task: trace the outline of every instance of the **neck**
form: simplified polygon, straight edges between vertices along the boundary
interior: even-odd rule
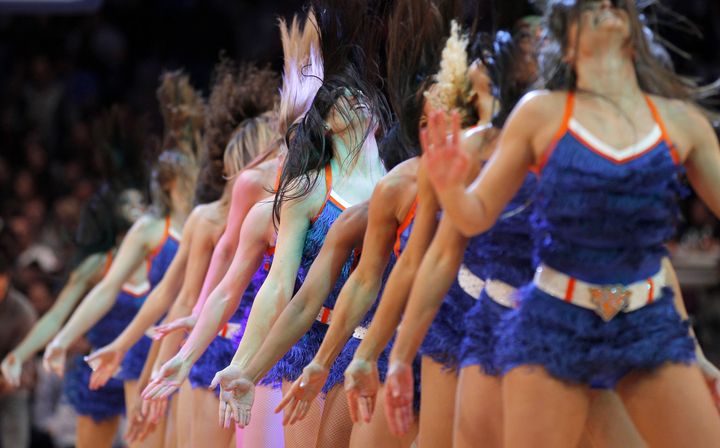
[[[489,123],[492,119],[493,114],[497,112],[496,105],[496,100],[491,94],[478,96],[476,102],[476,106],[479,119],[476,126],[480,126]]]
[[[638,83],[634,65],[625,48],[613,48],[615,49],[596,50],[589,54],[580,55],[576,61],[577,87],[578,91],[586,91],[601,95],[618,102],[622,100],[632,100],[642,93]]]
[[[181,210],[181,207],[174,207],[170,212],[170,216],[172,223],[181,226],[183,225],[190,211],[185,210]]]
[[[377,143],[374,132],[370,132],[364,140],[359,151],[354,152],[357,139],[352,135],[346,135],[354,131],[348,131],[338,136],[334,135],[332,136],[334,152],[334,157],[339,166],[341,173],[348,174],[358,169],[361,173],[369,173],[377,171],[377,167],[382,165],[379,155]],[[362,131],[357,131],[358,137],[360,137]]]

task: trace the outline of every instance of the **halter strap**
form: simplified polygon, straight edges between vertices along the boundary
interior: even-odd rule
[[[567,94],[563,118],[560,127],[556,132],[551,142],[542,154],[537,164],[531,168],[538,175],[543,169],[560,140],[567,133],[570,120],[573,114],[575,99],[575,92],[570,90]]]
[[[111,250],[107,252],[106,256],[106,260],[103,269],[102,273],[102,277],[106,277],[105,276],[108,272],[109,271],[113,261],[113,251]]]
[[[416,196],[410,208],[403,221],[398,228],[396,234],[396,238],[393,250],[397,258],[400,256],[401,242],[401,236],[404,231],[409,227],[415,217],[418,200],[418,196]]]
[[[318,219],[320,215],[323,211],[327,203],[331,196],[332,188],[332,171],[331,164],[329,163],[324,167],[326,193],[325,200],[323,204],[316,214],[309,222],[313,223]]]
[[[157,256],[167,240],[170,234],[170,230],[171,220],[169,214],[165,218],[165,225],[162,238],[160,242],[152,250],[148,255],[146,259],[146,267],[148,273],[151,268],[153,259]]]
[[[646,94],[644,97],[652,115],[654,120],[657,124],[661,131],[662,138],[668,146],[670,154],[672,159],[675,164],[680,164],[680,157],[678,152],[676,148],[672,143],[668,135],[666,127],[664,122],[656,106],[652,100],[651,100],[650,96]]]

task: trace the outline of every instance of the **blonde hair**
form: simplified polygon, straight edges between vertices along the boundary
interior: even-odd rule
[[[468,35],[463,32],[459,24],[454,19],[451,23],[451,32],[442,51],[440,66],[438,73],[434,77],[436,84],[424,95],[433,109],[439,109],[448,112],[454,109],[458,109],[463,123],[468,122],[468,114],[466,108],[468,100],[471,96],[471,84],[467,74],[469,66],[467,51],[469,40]]]
[[[151,181],[152,211],[157,217],[164,217],[171,213],[177,204],[173,204],[169,189],[174,181],[180,192],[180,197],[187,198],[189,203],[193,195],[197,179],[198,170],[194,157],[179,149],[166,149],[160,154],[152,172]]]
[[[300,30],[300,21],[297,16],[294,17],[289,27],[284,19],[279,19],[279,25],[284,56],[284,65],[282,83],[282,87],[280,91],[280,105],[278,113],[278,132],[282,135],[286,134],[292,125],[298,122],[308,111],[317,92],[322,85],[324,73],[324,66],[321,52],[319,30],[314,12],[311,8]]]

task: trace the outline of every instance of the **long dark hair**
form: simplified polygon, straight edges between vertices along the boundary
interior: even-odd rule
[[[420,154],[419,143],[419,125],[423,110],[424,100],[423,94],[433,82],[432,75],[437,71],[445,38],[449,32],[449,19],[459,14],[459,2],[450,0],[446,1],[418,0],[398,0],[389,21],[386,51],[387,63],[388,97],[397,121],[380,146],[388,170],[403,161]]]
[[[320,172],[333,158],[333,143],[325,128],[325,119],[339,98],[349,92],[353,96],[361,98],[367,107],[370,120],[361,135],[354,135],[355,143],[351,149],[352,158],[357,157],[366,138],[373,132],[383,133],[389,116],[389,108],[381,90],[382,82],[376,62],[381,40],[382,12],[364,0],[327,0],[314,6],[317,19],[324,64],[324,79],[304,117],[290,127],[287,133],[288,141],[288,150],[273,207],[275,219],[279,220],[280,208],[285,201],[304,198],[314,187]],[[355,113],[344,108],[335,109],[348,123],[356,117]]]

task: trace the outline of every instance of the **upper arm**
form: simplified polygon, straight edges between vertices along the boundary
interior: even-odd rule
[[[418,186],[418,202],[414,222],[405,248],[398,261],[405,260],[401,263],[410,263],[411,266],[419,266],[423,256],[428,247],[437,228],[438,223],[437,218],[437,214],[440,209],[436,196],[422,163],[418,170],[417,178]]]
[[[365,233],[360,261],[354,275],[365,276],[379,279],[387,265],[396,238],[399,225],[397,217],[397,207],[392,206],[400,199],[404,199],[401,184],[381,181],[373,192],[369,205],[367,229]]]
[[[277,287],[281,287],[288,291],[292,291],[300,264],[304,247],[305,239],[310,225],[309,210],[310,196],[300,200],[288,200],[282,205],[275,252],[272,264],[265,283],[271,284]]]
[[[193,240],[187,252],[186,259],[187,260],[183,275],[178,278],[182,285],[182,296],[193,303],[196,301],[200,293],[203,283],[211,258],[215,240],[217,233],[217,229],[212,225],[199,225],[196,229],[193,236]]]
[[[102,286],[115,288],[119,291],[123,284],[140,265],[149,252],[150,243],[154,225],[153,218],[143,217],[133,225],[124,238],[119,248],[116,256],[108,272],[100,283]]]
[[[470,186],[470,190],[478,197],[482,204],[489,222],[495,222],[506,205],[519,190],[529,170],[541,153],[550,143],[544,132],[548,127],[543,121],[547,121],[548,111],[550,103],[556,103],[558,98],[547,95],[533,95],[522,101],[511,114],[499,138],[498,146],[476,181]]]
[[[230,257],[234,250],[237,247],[242,226],[246,216],[254,204],[265,195],[262,173],[255,170],[245,170],[240,173],[233,182],[231,201],[225,230],[218,244],[218,250],[223,251]]]
[[[165,274],[155,289],[157,291],[162,291],[163,295],[174,296],[179,292],[184,282],[184,275],[186,272],[186,267],[190,258],[191,249],[195,243],[197,223],[199,219],[196,208],[188,218],[183,228],[182,238],[180,240],[177,253],[173,258]]]
[[[713,212],[716,217],[720,217],[720,149],[717,136],[711,125],[701,112],[694,107],[686,106],[687,112],[684,119],[688,122],[684,127],[690,135],[691,145],[685,164],[688,177],[693,187],[700,197]]]

